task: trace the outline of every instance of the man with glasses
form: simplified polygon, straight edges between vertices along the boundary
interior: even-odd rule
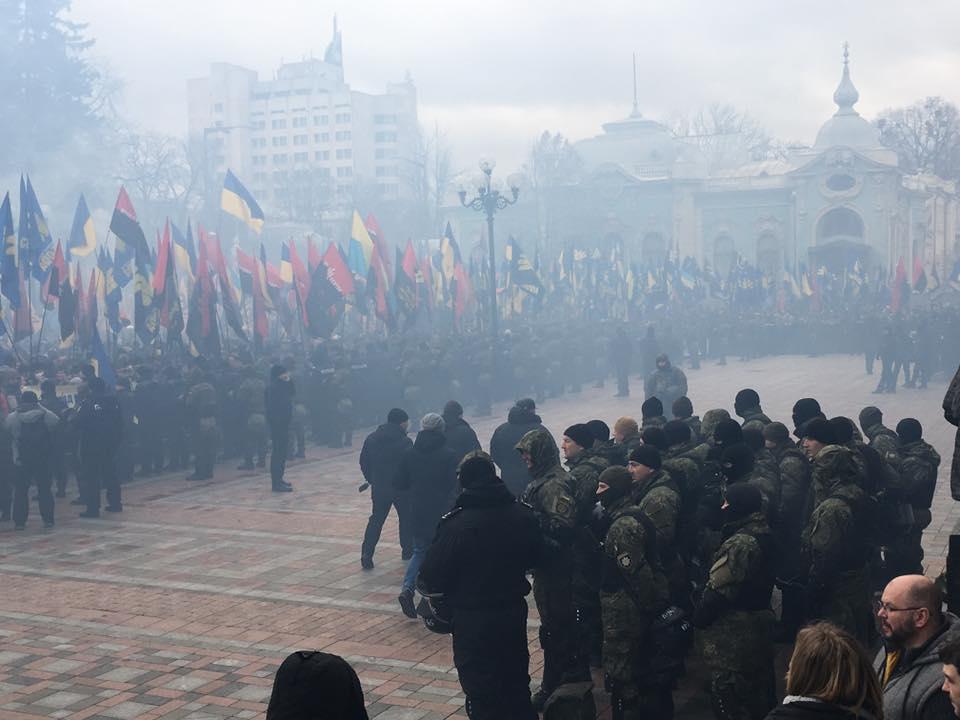
[[[954,718],[949,696],[941,691],[944,680],[939,652],[946,644],[960,638],[960,620],[952,614],[943,612],[941,593],[932,580],[920,575],[906,575],[895,578],[887,584],[880,598],[874,605],[878,627],[883,639],[883,648],[878,652],[874,664],[883,689],[884,720],[929,720]]]

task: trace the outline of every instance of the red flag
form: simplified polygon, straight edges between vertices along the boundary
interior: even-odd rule
[[[165,224],[164,233],[158,244],[157,260],[153,280],[153,287],[155,294],[160,294],[164,292],[166,278],[171,246],[171,241],[169,219]]]
[[[402,260],[402,267],[404,272],[412,281],[416,281],[417,260],[412,242],[409,238]]]
[[[69,279],[68,271],[62,250],[60,241],[58,240],[51,267],[51,271],[48,275],[46,282],[45,296],[49,303],[51,298],[60,298],[60,286],[65,279]]]
[[[424,250],[419,262],[418,295],[420,298],[419,302],[424,303],[428,309],[432,309],[434,302],[432,267],[431,259],[427,250]]]
[[[457,263],[454,269],[454,277],[456,281],[456,295],[454,301],[455,318],[458,323],[469,305],[473,303],[474,295],[472,285],[462,263]]]
[[[353,278],[339,250],[332,241],[323,256],[322,261],[328,267],[328,276],[331,282],[340,292],[345,297],[355,292]]]
[[[903,295],[903,288],[907,281],[906,269],[902,256],[898,262],[893,283],[891,290],[891,310],[895,313],[899,311],[902,303]]]
[[[244,252],[238,247],[236,250],[238,269],[242,272],[250,275],[255,276],[257,272],[257,261],[255,257]]]
[[[388,277],[393,277],[393,270],[390,257],[386,249],[386,242],[385,237],[375,216],[371,213],[369,213],[364,223],[368,233],[374,245],[379,251],[381,263]]]
[[[313,273],[323,260],[318,248],[314,243],[312,235],[308,235],[307,240],[307,261],[311,277]]]
[[[310,282],[310,274],[296,251],[295,243],[292,239],[290,242],[290,259],[295,286],[299,297],[299,304],[305,325],[309,325],[306,310],[306,300],[309,296]]]

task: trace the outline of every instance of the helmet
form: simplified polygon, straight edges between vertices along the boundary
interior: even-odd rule
[[[452,624],[450,620],[440,616],[445,614],[441,608],[436,608],[427,597],[422,597],[417,607],[417,614],[421,617],[426,628],[432,632],[439,634],[452,634]],[[438,609],[441,611],[438,615]]]

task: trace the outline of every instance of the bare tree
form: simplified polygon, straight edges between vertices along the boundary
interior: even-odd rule
[[[884,110],[875,122],[881,131],[881,142],[898,153],[901,167],[908,172],[921,172],[930,173],[949,180],[960,180],[960,114],[956,106],[940,97],[930,97],[906,107]]]
[[[570,142],[560,133],[552,134],[545,130],[536,141],[531,150],[529,163],[525,166],[525,170],[534,189],[544,189],[577,182],[582,176],[584,164],[582,159]]]
[[[674,134],[693,143],[705,156],[711,170],[736,166],[746,162],[785,158],[786,150],[784,145],[772,138],[764,128],[748,114],[728,104],[713,103],[689,115],[677,115],[668,123]]]
[[[191,195],[197,189],[201,173],[200,166],[191,162],[186,144],[174,137],[151,133],[139,133],[128,131],[121,138],[122,163],[117,177],[138,200],[161,213],[185,213]]]

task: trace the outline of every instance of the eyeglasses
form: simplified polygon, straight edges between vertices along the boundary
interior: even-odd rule
[[[912,607],[898,608],[893,606],[889,603],[882,602],[876,599],[873,603],[874,611],[878,614],[882,612],[885,614],[889,614],[899,612],[914,611],[926,609],[922,607]]]

